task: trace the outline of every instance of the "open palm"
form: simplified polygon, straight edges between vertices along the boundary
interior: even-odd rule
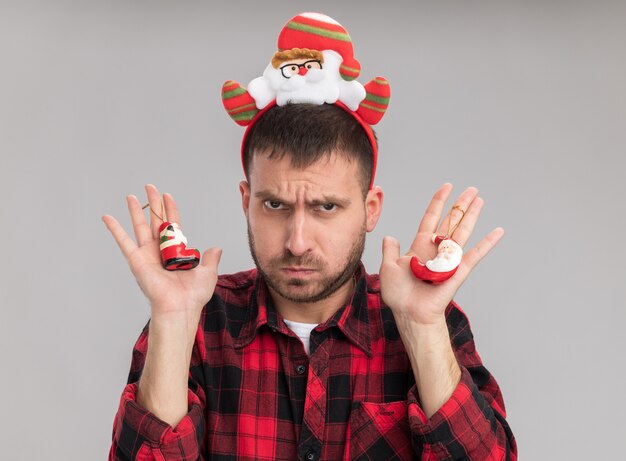
[[[476,265],[496,244],[503,234],[502,228],[496,228],[474,247],[465,253],[457,271],[450,279],[440,284],[429,284],[414,277],[410,268],[410,261],[413,256],[417,256],[423,261],[431,258],[436,251],[432,238],[434,234],[445,235],[449,229],[453,229],[452,237],[461,247],[465,246],[471,235],[483,205],[483,201],[478,195],[478,190],[472,187],[465,190],[455,202],[455,206],[465,211],[462,221],[455,227],[456,222],[450,223],[450,218],[458,220],[454,214],[449,213],[441,220],[446,201],[450,195],[452,188],[451,184],[444,184],[435,194],[424,215],[408,252],[404,256],[400,256],[400,247],[398,241],[391,237],[386,237],[383,241],[383,259],[380,271],[381,289],[383,300],[392,310],[395,316],[414,323],[430,324],[440,320],[454,295]]]
[[[149,224],[139,201],[135,196],[128,196],[127,201],[136,241],[130,237],[116,219],[108,215],[103,216],[103,220],[127,260],[128,264],[140,287],[150,302],[153,317],[185,312],[197,315],[212,296],[217,279],[217,269],[222,250],[215,248],[208,249],[202,257],[201,263],[194,270],[170,271],[163,269],[159,248],[159,228],[161,221],[151,212]],[[171,195],[165,193],[163,200],[165,215],[161,217],[180,224],[180,219],[177,207]],[[151,210],[161,210],[161,197],[156,187],[148,184],[145,188]]]

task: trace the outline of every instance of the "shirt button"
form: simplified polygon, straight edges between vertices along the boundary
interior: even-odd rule
[[[312,451],[308,451],[305,456],[305,459],[308,461],[314,461],[316,458],[316,453]]]
[[[301,375],[305,373],[306,371],[306,366],[302,365],[298,365],[297,367],[296,365],[296,370],[297,374]],[[314,459],[315,458],[311,458],[309,459]],[[311,453],[313,452],[308,452]],[[308,456],[308,454],[306,455]],[[306,458],[308,459],[310,458]]]

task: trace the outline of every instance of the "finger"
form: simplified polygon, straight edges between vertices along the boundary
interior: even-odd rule
[[[217,268],[219,264],[220,258],[221,260],[222,250],[219,248],[210,248],[204,252],[201,261],[201,266],[213,269],[217,273]]]
[[[128,259],[130,255],[137,247],[134,241],[128,235],[123,228],[115,218],[109,215],[105,215],[101,218],[107,228],[113,236],[118,246],[122,252],[126,259]]]
[[[504,228],[498,227],[492,231],[475,246],[466,253],[464,254],[462,262],[457,271],[461,278],[465,279],[476,266],[496,245],[504,235]]]
[[[468,208],[461,222],[451,236],[462,248],[466,245],[473,231],[484,204],[484,200],[478,196],[472,202]]]
[[[151,208],[150,217],[150,227],[153,238],[157,238],[159,234],[159,228],[163,221],[167,221],[167,216],[162,216],[165,214],[163,208],[160,194],[157,188],[151,184],[147,184],[145,188],[148,199],[149,207]],[[155,214],[159,214],[158,218]]]
[[[127,204],[134,232],[138,246],[142,246],[150,242],[153,238],[151,230],[146,220],[144,212],[140,203],[136,196],[130,194],[127,198]]]
[[[383,255],[382,264],[394,264],[400,257],[400,245],[398,241],[394,238],[386,235],[383,239],[382,248]]]
[[[165,212],[167,218],[170,222],[174,222],[178,224],[182,229],[179,213],[175,202],[171,194],[167,193],[163,193],[163,197]]]
[[[446,202],[449,197],[453,187],[451,183],[445,183],[436,192],[426,210],[418,228],[418,233],[425,232],[430,233],[434,233],[440,220]]]
[[[455,209],[452,213],[448,213],[442,221],[441,224],[436,232],[439,235],[446,235],[453,227],[456,223],[463,219],[463,213]],[[478,193],[478,189],[474,187],[468,187],[458,198],[452,207],[460,207],[460,209],[466,212],[472,202],[476,197]]]

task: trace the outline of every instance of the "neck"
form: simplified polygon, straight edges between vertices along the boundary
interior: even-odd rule
[[[332,294],[328,297],[320,301],[308,303],[298,302],[285,299],[270,287],[268,287],[278,313],[284,318],[298,322],[316,324],[321,324],[328,320],[336,311],[348,301],[354,292],[355,284],[354,276],[352,277]]]

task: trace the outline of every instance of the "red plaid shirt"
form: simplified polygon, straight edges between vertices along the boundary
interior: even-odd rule
[[[484,367],[476,350],[467,317],[454,302],[446,312],[453,347],[462,372],[461,381],[449,400],[428,420],[421,408],[411,367],[391,311],[382,301],[378,276],[367,275],[361,266],[355,292],[350,302],[312,331],[308,357],[300,340],[285,324],[275,310],[265,284],[255,270],[220,277],[214,296],[203,310],[192,355],[189,378],[189,413],[174,429],[135,403],[137,384],[146,356],[148,328],[144,329],[135,346],[129,378],[115,419],[109,460],[165,460],[180,461],[213,460],[410,460],[513,460],[517,459],[515,440],[505,418],[504,404],[496,381]]]

